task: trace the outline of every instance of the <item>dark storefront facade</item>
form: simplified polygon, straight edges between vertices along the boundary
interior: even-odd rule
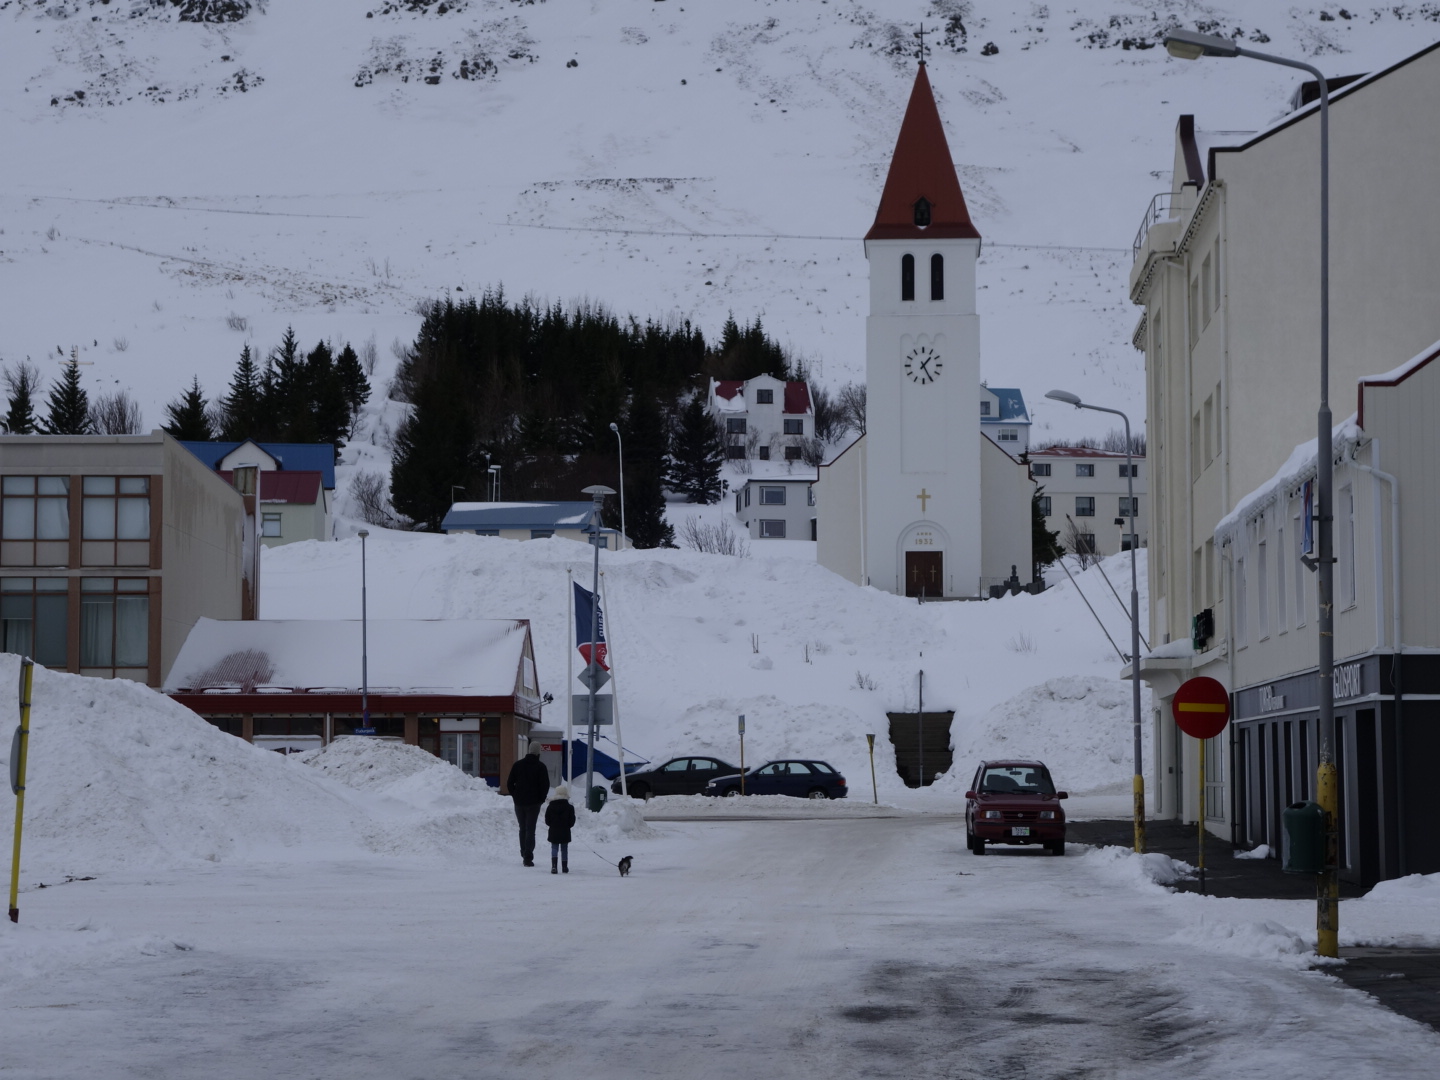
[[[1440,871],[1440,809],[1435,802],[1433,774],[1440,757],[1440,655],[1379,653],[1335,663],[1333,676],[1336,728],[1334,753],[1339,777],[1339,860],[1342,878],[1367,886],[1387,878]],[[1278,852],[1281,847],[1281,814],[1288,804],[1313,799],[1318,755],[1318,679],[1315,670],[1235,691],[1230,746],[1235,782],[1231,789],[1234,841],[1249,848],[1265,842]]]

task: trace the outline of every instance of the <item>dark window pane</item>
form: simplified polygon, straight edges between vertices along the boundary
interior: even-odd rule
[[[901,301],[913,301],[915,290],[915,260],[913,254],[906,254],[902,256],[901,275]]]
[[[35,598],[36,623],[34,659],[45,666],[62,669],[67,666],[66,636],[68,608],[68,597],[63,594],[40,594]]]
[[[931,300],[942,300],[944,296],[944,263],[943,256],[937,253],[932,255],[930,263],[931,275]]]

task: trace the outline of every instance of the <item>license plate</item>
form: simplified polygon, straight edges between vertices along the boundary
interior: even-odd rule
[[[1030,827],[1026,826],[1017,826],[1012,828],[1011,835],[1017,837],[1024,836],[1028,836],[1032,833]]]

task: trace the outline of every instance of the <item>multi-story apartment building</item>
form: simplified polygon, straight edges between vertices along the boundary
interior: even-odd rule
[[[93,676],[127,678],[159,687],[197,618],[241,619],[246,573],[246,503],[241,494],[172,438],[158,431],[145,436],[0,436],[0,650],[29,655],[46,667]]]
[[[1156,738],[1151,789],[1160,816],[1204,821],[1210,830],[1242,840],[1275,842],[1275,800],[1312,795],[1316,720],[1315,695],[1289,693],[1283,733],[1246,709],[1282,676],[1314,680],[1313,613],[1301,628],[1294,620],[1314,607],[1313,581],[1296,576],[1296,490],[1285,490],[1285,510],[1271,510],[1265,549],[1248,549],[1232,517],[1252,493],[1265,489],[1299,446],[1315,436],[1319,381],[1320,220],[1319,123],[1312,93],[1301,107],[1259,132],[1204,132],[1186,115],[1177,124],[1172,185],[1151,203],[1136,239],[1130,281],[1131,300],[1144,308],[1133,342],[1146,353],[1150,507],[1150,655],[1140,666],[1154,693]],[[1440,278],[1440,216],[1434,212],[1430,180],[1440,166],[1440,46],[1433,45],[1332,93],[1330,157],[1331,242],[1330,399],[1337,424],[1357,409],[1360,380],[1423,353],[1440,335],[1440,306],[1434,302],[1434,281]],[[1395,730],[1356,697],[1338,706],[1342,779],[1349,800],[1380,788],[1394,795]],[[1208,746],[1206,798],[1194,790],[1198,748],[1171,723],[1170,699],[1181,681],[1196,675],[1214,676],[1232,691],[1240,720]],[[1380,842],[1355,833],[1345,874],[1366,876],[1361,850]],[[1378,563],[1357,562],[1355,601],[1361,611]],[[1285,648],[1273,620],[1282,581],[1290,589]],[[1352,488],[1357,523],[1372,512],[1364,471]],[[1351,505],[1337,485],[1336,538],[1351,528]],[[1362,645],[1337,629],[1337,666]],[[1246,815],[1266,799],[1272,815],[1257,834]],[[1262,650],[1254,644],[1263,617],[1274,641]],[[1425,649],[1440,646],[1438,639],[1402,642]],[[1359,805],[1346,828],[1360,828]]]
[[[1129,550],[1130,489],[1133,483],[1135,528],[1140,548],[1148,545],[1145,457],[1132,455],[1129,461],[1124,453],[1093,448],[1056,446],[1029,452],[1030,474],[1040,488],[1040,507],[1047,529],[1058,533],[1066,550],[1103,556]]]

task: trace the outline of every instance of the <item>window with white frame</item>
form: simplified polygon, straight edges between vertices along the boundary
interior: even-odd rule
[[[1268,547],[1266,539],[1261,539],[1256,546],[1256,605],[1257,616],[1256,623],[1258,640],[1265,640],[1269,634],[1268,588],[1269,584]],[[1263,530],[1263,520],[1257,527]]]
[[[782,519],[760,519],[759,524],[761,538],[786,538],[786,522]]]
[[[262,514],[262,537],[282,538],[282,515],[277,512],[267,512]]]
[[[1095,473],[1095,467],[1093,463],[1077,463],[1075,466],[1075,473],[1076,477],[1094,477]]]
[[[786,505],[786,489],[782,486],[761,486],[760,491],[760,497],[759,501],[761,505]]]
[[[1234,618],[1237,648],[1243,648],[1248,644],[1246,560],[1242,557],[1235,560]]]
[[[1303,542],[1302,513],[1296,513],[1291,520],[1292,541],[1294,560],[1294,597],[1295,625],[1298,630],[1306,624],[1306,570],[1301,557],[1304,553]]]
[[[1286,533],[1284,519],[1277,520],[1275,552],[1275,566],[1274,573],[1276,584],[1276,633],[1285,633],[1288,627],[1287,592],[1285,568],[1286,543]]]
[[[1032,477],[1049,476],[1052,474],[1052,467],[1050,463],[1046,462],[1033,462],[1030,467]]]
[[[1004,442],[1014,442],[1018,441],[1018,430],[1014,428],[1001,428],[999,431],[999,441]]]
[[[1095,516],[1095,499],[1091,496],[1077,496],[1075,499],[1075,517],[1091,517]]]

